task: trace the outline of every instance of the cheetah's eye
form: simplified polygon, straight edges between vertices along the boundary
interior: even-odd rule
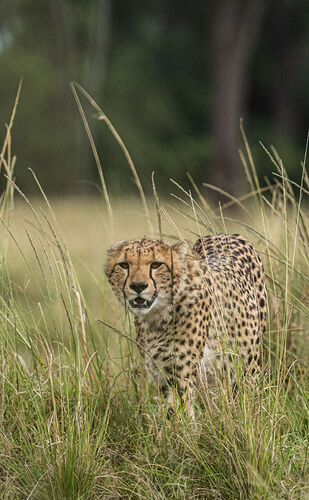
[[[154,269],[156,269],[160,267],[162,264],[162,262],[154,262],[151,264],[151,268]]]
[[[119,266],[124,269],[128,269],[129,268],[129,264],[126,262],[121,262],[120,261]]]

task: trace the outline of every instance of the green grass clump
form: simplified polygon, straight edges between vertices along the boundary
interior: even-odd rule
[[[50,204],[42,192],[40,198],[29,201],[14,184],[14,158],[9,151],[12,119],[0,157],[8,178],[0,209],[2,229],[0,316],[0,488],[3,498],[62,499],[132,498],[163,499],[167,498],[244,499],[308,499],[309,378],[308,373],[309,335],[308,320],[309,268],[308,213],[305,199],[309,192],[308,178],[303,164],[301,184],[297,187],[290,181],[276,152],[268,152],[275,169],[274,182],[265,191],[259,188],[254,164],[248,146],[242,156],[250,187],[250,195],[239,200],[231,198],[217,210],[212,209],[192,180],[195,196],[176,185],[174,198],[163,206],[156,195],[153,210],[145,196],[142,200],[143,211],[136,200],[120,200],[104,207],[100,198],[55,200]],[[117,304],[104,277],[103,266],[106,250],[115,238],[130,238],[149,233],[157,223],[159,233],[171,238],[184,237],[192,243],[197,235],[216,231],[239,232],[250,238],[260,252],[266,269],[269,310],[268,327],[264,337],[264,371],[253,388],[243,385],[233,400],[223,390],[211,397],[204,393],[196,404],[196,425],[177,413],[173,421],[167,420],[154,388],[148,381],[134,342],[132,318],[126,317]],[[21,200],[12,205],[14,189]],[[112,325],[113,329],[103,325],[97,318]]]

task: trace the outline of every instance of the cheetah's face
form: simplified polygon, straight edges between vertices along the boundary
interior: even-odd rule
[[[185,253],[185,248],[183,244],[171,245],[165,243],[145,238],[141,240],[129,241],[122,241],[114,245],[108,252],[108,259],[106,267],[106,273],[110,283],[116,296],[121,303],[129,307],[134,314],[146,314],[151,310],[161,310],[168,307],[172,304],[173,291],[179,284]]]

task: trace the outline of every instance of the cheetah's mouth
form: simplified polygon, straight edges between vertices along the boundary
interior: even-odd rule
[[[129,301],[129,303],[133,310],[134,309],[149,309],[152,305],[153,304],[156,297],[156,294],[154,294],[151,300],[144,299],[143,297],[138,296],[133,299]]]

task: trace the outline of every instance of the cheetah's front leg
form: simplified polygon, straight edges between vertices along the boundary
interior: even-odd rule
[[[194,388],[191,381],[189,379],[185,379],[180,373],[174,373],[174,376],[168,380],[166,385],[162,388],[163,394],[168,402],[169,406],[173,413],[175,413],[177,408],[181,408],[186,416],[194,420]]]

